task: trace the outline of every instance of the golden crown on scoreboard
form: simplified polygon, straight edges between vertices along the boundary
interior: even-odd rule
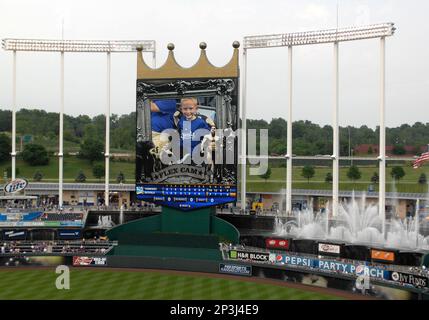
[[[206,54],[206,43],[202,42],[199,46],[201,50],[199,59],[192,67],[184,68],[177,63],[174,56],[174,44],[170,43],[167,47],[169,51],[167,61],[160,67],[155,69],[148,66],[144,60],[142,52],[142,48],[137,48],[138,52],[137,57],[137,79],[173,79],[196,78],[221,78],[238,77],[239,73],[239,66],[238,62],[239,56],[238,49],[240,45],[239,41],[234,41],[232,45],[234,49],[232,58],[227,64],[222,67],[217,67],[210,63]]]

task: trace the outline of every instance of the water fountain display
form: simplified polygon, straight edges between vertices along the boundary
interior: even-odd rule
[[[416,209],[414,217],[408,217],[400,220],[395,213],[390,219],[383,219],[379,216],[377,203],[371,203],[367,201],[365,194],[360,198],[356,198],[354,192],[349,202],[342,202],[339,207],[338,215],[331,216],[329,210],[322,212],[314,212],[312,202],[307,209],[294,211],[292,218],[286,221],[280,218],[276,218],[274,233],[279,236],[288,237],[299,239],[326,240],[341,242],[349,244],[355,244],[416,251],[429,250],[429,236],[425,236],[420,233],[420,222],[418,209]],[[416,207],[420,206],[418,200]],[[397,208],[397,203],[392,207]]]

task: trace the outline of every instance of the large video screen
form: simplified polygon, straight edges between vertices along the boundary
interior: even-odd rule
[[[237,146],[238,142],[237,131],[238,112],[237,101],[237,78],[219,79],[153,80],[137,80],[137,125],[136,148],[136,195],[137,199],[185,210],[214,206],[237,201]]]

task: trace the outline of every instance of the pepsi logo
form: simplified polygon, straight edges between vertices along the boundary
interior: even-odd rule
[[[365,270],[365,266],[363,265],[358,265],[356,268],[356,274],[359,275],[363,275]]]

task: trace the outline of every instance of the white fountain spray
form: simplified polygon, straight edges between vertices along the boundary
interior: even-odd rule
[[[397,216],[391,218],[386,229],[386,235],[384,236],[382,230],[383,221],[378,214],[378,207],[377,203],[367,201],[365,192],[360,199],[356,199],[354,191],[350,200],[351,201],[340,203],[338,215],[333,219],[329,219],[329,210],[324,213],[320,213],[312,211],[312,202],[307,209],[295,211],[292,220],[283,223],[280,219],[276,219],[275,232],[277,235],[303,239],[319,239],[341,241],[341,242],[410,250],[429,249],[429,237],[425,237],[419,233],[419,218],[417,212],[414,218],[410,217],[402,220]]]

